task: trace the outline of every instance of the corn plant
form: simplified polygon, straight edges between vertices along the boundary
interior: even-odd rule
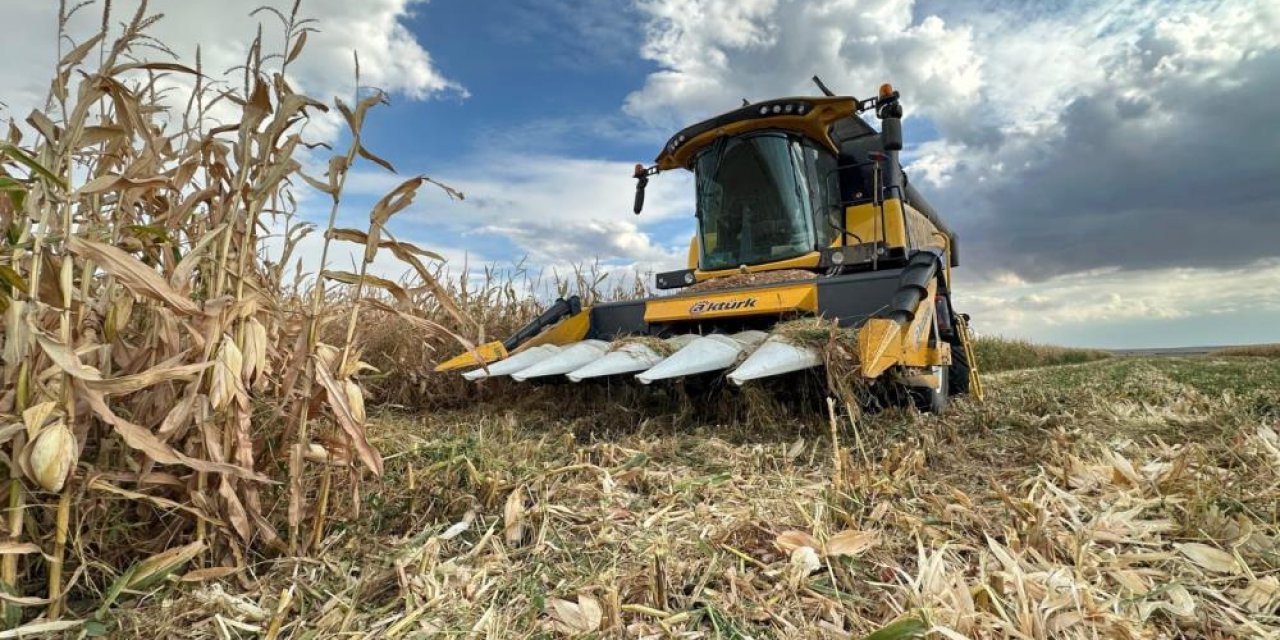
[[[6,510],[0,569],[7,625],[19,624],[25,607],[45,607],[48,618],[61,616],[69,589],[103,593],[109,603],[125,588],[137,588],[194,561],[213,571],[241,567],[252,554],[305,551],[298,532],[307,518],[314,518],[314,540],[323,529],[328,480],[317,499],[308,465],[379,475],[383,460],[366,438],[359,316],[370,305],[413,321],[414,332],[442,332],[397,285],[368,273],[368,265],[385,249],[407,263],[422,281],[413,286],[468,324],[427,265],[436,255],[391,237],[386,225],[426,183],[462,195],[423,176],[410,177],[375,205],[364,231],[335,227],[346,177],[357,161],[392,167],[364,146],[361,134],[368,112],[384,98],[366,89],[354,105],[332,101],[348,129],[349,146],[329,159],[324,175],[304,175],[304,124],[330,107],[290,87],[284,70],[303,53],[311,21],[270,9],[286,31],[285,49],[278,55],[263,54],[261,32],[249,48],[234,87],[211,79],[200,62],[139,62],[140,52],[164,51],[146,32],[156,20],[143,3],[112,39],[108,3],[100,30],[59,56],[47,109],[32,111],[21,127],[11,123],[0,147],[0,222],[4,231],[0,268],[0,308],[3,312],[3,393],[0,397],[0,446],[6,446]],[[295,189],[320,190],[332,200],[321,270],[307,292],[297,286],[308,277],[285,266],[310,227],[299,222]],[[358,273],[325,269],[333,241],[364,245]],[[263,246],[270,230],[283,228],[283,259],[269,260]],[[177,76],[194,87],[188,100],[176,100],[169,90]],[[345,329],[332,344],[319,340],[326,326],[342,319]],[[326,301],[341,287],[341,319]],[[234,112],[235,121],[215,123],[210,112]],[[75,10],[61,7],[61,25]],[[288,482],[287,500],[275,489]]]

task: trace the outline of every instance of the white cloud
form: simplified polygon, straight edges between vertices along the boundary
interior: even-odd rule
[[[1256,325],[1280,307],[1268,283],[1280,278],[1275,239],[1279,235],[1280,141],[1274,134],[1280,64],[1280,4],[1264,2],[1187,1],[1038,3],[996,0],[940,0],[923,6],[911,0],[637,0],[649,19],[644,55],[660,67],[626,100],[625,111],[672,128],[738,106],[739,100],[814,93],[808,77],[817,73],[838,93],[866,94],[886,80],[902,91],[909,118],[923,115],[940,134],[907,149],[913,177],[962,236],[959,296],[990,331],[1055,340],[1066,334],[1108,340],[1105,327],[1131,326],[1127,339],[1158,340],[1160,328],[1181,327],[1190,335],[1210,335],[1232,326]],[[1209,317],[1232,321],[1212,328],[1201,321]]]
[[[1103,269],[1059,276],[1032,283],[1008,277],[976,282],[957,272],[956,308],[973,316],[975,329],[985,334],[1029,337],[1051,343],[1062,342],[1064,333],[1087,333],[1097,347],[1154,346],[1164,344],[1158,328],[1162,323],[1183,320],[1203,320],[1207,342],[1261,341],[1277,339],[1273,326],[1271,333],[1247,336],[1219,332],[1231,323],[1215,323],[1214,318],[1244,315],[1266,318],[1280,317],[1280,292],[1273,284],[1280,281],[1280,259],[1267,259],[1236,269],[1200,269],[1182,268],[1139,270]],[[1110,339],[1106,327],[1128,323],[1147,326],[1146,345],[1136,345],[1129,337]]]
[[[868,94],[888,80],[912,97],[911,106],[936,113],[972,104],[981,83],[981,64],[970,29],[951,27],[935,16],[915,21],[910,0],[749,0],[641,0],[640,7],[650,18],[643,54],[662,68],[650,75],[644,87],[627,98],[628,113],[676,125],[736,107],[744,97],[750,100],[814,92],[808,78],[817,73],[837,92]]]
[[[660,246],[646,231],[646,227],[687,214],[692,234],[690,181],[687,175],[673,172],[652,178],[647,189],[644,213],[637,217],[632,212],[634,192],[633,163],[554,156],[506,154],[471,158],[435,177],[466,194],[465,201],[454,202],[432,188],[425,188],[418,202],[396,220],[446,225],[463,234],[474,236],[475,245],[484,246],[485,236],[499,236],[511,242],[537,265],[564,267],[599,260],[643,268],[677,268],[683,265],[688,240],[674,247]],[[357,172],[348,179],[350,193],[380,196],[400,180],[394,176]],[[493,256],[488,256],[515,260],[522,256]]]
[[[361,84],[419,99],[448,92],[465,97],[465,90],[442,74],[402,22],[421,0],[308,0],[302,3],[299,18],[317,18],[302,56],[288,66],[288,78],[296,89],[328,104],[337,95],[350,102],[355,90],[353,51],[359,51]],[[242,75],[233,71],[224,76],[224,71],[242,64],[261,24],[265,54],[282,53],[284,28],[272,12],[251,13],[264,4],[264,0],[220,0],[216,2],[151,1],[149,12],[165,16],[146,32],[173,51],[182,63],[192,65],[199,45],[205,74],[239,87]],[[24,28],[10,28],[0,42],[0,59],[24,63],[0,65],[0,86],[6,87],[3,99],[12,118],[21,122],[32,108],[42,108],[57,55],[57,2],[16,2],[5,6],[6,21]],[[102,1],[77,10],[68,24],[67,35],[77,43],[91,37],[102,23]],[[115,26],[130,19],[138,7],[138,0],[117,0],[111,3],[110,23]],[[309,133],[313,138],[332,139],[338,130],[336,116],[317,120]],[[139,48],[132,55],[152,61],[172,61],[170,57],[155,49]],[[183,90],[190,86],[186,76],[172,76],[167,85]],[[266,3],[286,14],[292,3],[278,0]],[[267,63],[268,69],[279,69],[280,59]],[[174,97],[170,104],[185,104],[185,97]],[[96,51],[86,61],[92,64],[98,59]],[[64,53],[74,44],[64,41]]]

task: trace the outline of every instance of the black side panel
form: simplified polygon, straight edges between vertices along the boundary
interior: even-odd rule
[[[818,311],[823,317],[839,319],[839,324],[844,327],[859,326],[869,318],[889,307],[899,286],[899,282],[903,269],[886,269],[878,271],[831,277],[818,280]]]
[[[599,304],[592,307],[591,312],[591,327],[586,338],[594,339],[610,340],[623,335],[650,334],[650,327],[644,320],[645,300],[630,301]]]

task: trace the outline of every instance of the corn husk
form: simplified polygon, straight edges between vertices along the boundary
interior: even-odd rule
[[[256,376],[265,371],[267,366],[268,337],[265,326],[255,318],[249,318],[244,324],[244,348],[242,354],[242,379],[246,385],[251,384]]]
[[[61,491],[76,461],[77,447],[75,438],[69,427],[60,420],[42,428],[35,437],[25,448],[23,470],[27,472],[28,477],[46,491],[56,492]]]
[[[223,408],[234,398],[240,388],[240,378],[244,363],[243,354],[231,339],[224,339],[219,349],[212,374],[209,396],[211,405],[215,410]]]
[[[353,380],[347,379],[342,382],[345,397],[347,401],[353,419],[359,424],[364,424],[367,419],[363,392],[360,386]]]

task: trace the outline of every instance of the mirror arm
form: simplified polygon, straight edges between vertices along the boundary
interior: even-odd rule
[[[640,164],[635,165],[634,177],[637,181],[633,211],[635,215],[639,215],[643,209],[645,190],[649,181],[649,176],[658,174],[659,170],[657,165],[647,168]]]

